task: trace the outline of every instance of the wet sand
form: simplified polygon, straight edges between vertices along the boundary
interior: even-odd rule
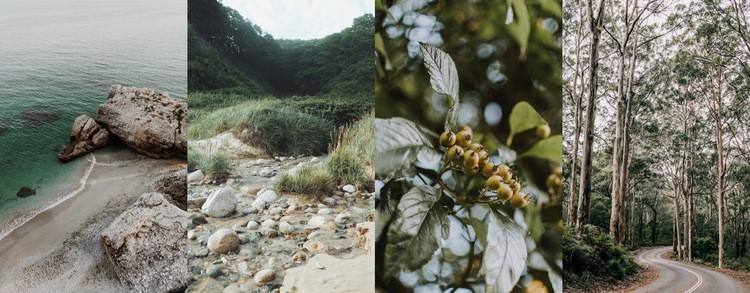
[[[145,159],[119,166],[100,159],[94,167],[83,188],[80,192],[56,206],[37,215],[0,240],[0,292],[88,292],[92,291],[105,292],[124,292],[127,288],[121,286],[107,259],[99,241],[99,233],[136,200],[142,194],[151,190],[153,182],[161,173],[186,168],[185,160],[163,160]]]

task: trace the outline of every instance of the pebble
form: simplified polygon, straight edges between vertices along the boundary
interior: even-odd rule
[[[260,229],[260,234],[267,237],[272,238],[277,236],[277,231],[273,228],[268,227],[264,227]]]
[[[291,234],[295,230],[293,226],[287,222],[281,222],[279,225],[279,231],[284,234]]]
[[[313,216],[308,222],[308,226],[312,227],[313,228],[320,228],[321,226],[325,225],[327,221],[325,216]]]
[[[206,274],[213,278],[216,278],[222,275],[222,272],[219,266],[215,265],[211,264],[213,265],[209,265],[206,269]]]
[[[283,210],[281,207],[277,207],[273,208],[269,210],[269,214],[274,215],[281,214]]]
[[[246,228],[249,230],[256,230],[258,229],[260,224],[258,222],[254,221],[249,221],[247,224]]]
[[[193,250],[193,255],[197,257],[204,257],[208,255],[209,253],[209,249],[206,247],[202,246]]]
[[[239,263],[237,267],[239,272],[244,275],[248,276],[252,276],[253,275],[249,268],[248,263],[244,261],[243,261]]]
[[[240,240],[237,234],[233,231],[225,228],[226,229],[221,229],[212,234],[208,239],[207,246],[210,251],[222,254],[226,254],[239,251]]]
[[[336,216],[335,221],[338,224],[343,224],[347,222],[351,217],[351,214],[347,213],[341,213]]]
[[[331,197],[326,197],[328,198],[323,199],[322,203],[328,206],[332,206],[336,204],[336,200],[335,199]]]
[[[306,209],[305,212],[306,213],[314,213],[314,209],[310,207]]]
[[[265,221],[261,224],[261,227],[275,228],[277,224],[274,220],[270,219],[269,219]]]
[[[264,269],[266,270],[262,270],[255,274],[254,279],[257,284],[262,285],[266,284],[273,281],[275,277],[275,272],[269,269]]]
[[[332,211],[330,208],[324,208],[317,211],[319,212],[316,214],[323,215],[329,215],[333,212]]]
[[[240,288],[237,284],[232,284],[223,289],[223,293],[240,293],[242,292]]]
[[[354,185],[348,184],[341,189],[344,191],[349,193],[353,193],[356,192],[357,188]]]

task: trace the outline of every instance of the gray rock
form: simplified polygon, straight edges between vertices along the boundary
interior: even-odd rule
[[[332,206],[336,204],[336,200],[335,199],[331,197],[324,198],[322,202],[327,206]]]
[[[260,234],[267,237],[272,238],[277,236],[277,232],[274,228],[268,227],[262,227],[260,230]]]
[[[352,216],[351,214],[347,213],[342,213],[337,215],[334,221],[338,224],[343,224],[347,222]]]
[[[212,217],[225,217],[231,215],[234,211],[237,204],[237,200],[235,196],[235,191],[230,187],[224,187],[213,192],[202,206],[201,211],[205,214]]]
[[[357,189],[354,185],[348,184],[341,189],[344,191],[348,193],[353,193],[357,191]]]
[[[258,174],[259,176],[269,178],[274,176],[276,172],[269,168],[270,167],[266,167],[262,169],[258,172]]]
[[[207,245],[208,240],[211,235],[211,231],[207,229],[205,229],[201,235],[197,237],[197,240],[199,244],[203,245]]]
[[[242,292],[240,288],[241,287],[236,284],[230,284],[230,285],[225,288],[224,288],[222,293],[240,293]]]
[[[310,163],[314,163],[313,164],[321,162],[319,161],[321,160],[317,157],[313,157],[310,159]]]
[[[101,232],[101,242],[108,257],[115,271],[121,282],[132,290],[144,292],[166,292],[176,290],[187,285],[187,242],[185,238],[187,231],[187,213],[171,204],[160,193],[146,193]]]
[[[188,174],[187,179],[190,182],[197,182],[203,180],[205,177],[204,173],[200,170],[197,170]]]
[[[237,268],[239,273],[246,276],[253,276],[253,274],[249,267],[248,263],[244,261],[242,261],[238,263]]]
[[[257,230],[259,227],[260,226],[258,222],[252,220],[247,223],[246,228],[249,230]]]
[[[223,254],[235,253],[239,251],[240,241],[239,236],[233,231],[227,228],[218,230],[209,237],[207,246],[209,250],[216,253]]]
[[[313,216],[308,222],[308,226],[312,228],[319,228],[323,226],[327,223],[327,220],[325,216]]]
[[[278,197],[278,196],[275,191],[271,189],[267,189],[261,192],[260,192],[251,205],[254,208],[259,209],[263,209],[269,204],[274,202]]]
[[[269,214],[273,215],[277,215],[282,213],[283,209],[280,207],[274,207],[269,210]]]
[[[284,234],[290,234],[294,232],[295,230],[293,226],[287,222],[281,222],[279,225],[279,231]]]
[[[314,209],[310,207],[306,209],[305,208],[305,213],[314,213]]]
[[[269,269],[264,269],[266,270],[262,270],[255,274],[254,279],[256,283],[260,285],[264,285],[273,281],[275,277],[275,275],[274,271]]]
[[[164,194],[167,200],[174,205],[183,210],[187,210],[187,180],[186,182],[187,172],[186,168],[180,170],[166,173],[162,175],[156,180],[152,186],[152,189],[159,193]]]
[[[106,125],[109,131],[118,137],[133,150],[153,158],[165,158],[180,157],[185,158],[187,154],[187,104],[186,100],[173,99],[165,94],[155,94],[152,90],[144,88],[129,88],[118,85],[114,85],[110,88],[107,102],[98,107],[96,121]]]
[[[86,154],[98,148],[106,146],[109,142],[109,138],[110,132],[99,124],[93,119],[86,115],[80,115],[75,120],[72,127],[70,135],[70,144],[62,151],[58,155],[58,159],[63,162],[66,162]]]
[[[270,219],[269,219],[265,221],[260,225],[265,228],[265,227],[274,228],[278,225],[277,224],[274,220]]]
[[[318,210],[317,214],[322,215],[328,215],[332,214],[332,210],[329,208],[323,208],[319,210]]]
[[[208,248],[202,246],[193,250],[193,255],[197,257],[204,257],[208,255],[209,253],[209,252]]]
[[[216,278],[222,275],[223,273],[220,267],[212,264],[213,265],[209,265],[206,269],[206,274],[211,277],[214,278]]]

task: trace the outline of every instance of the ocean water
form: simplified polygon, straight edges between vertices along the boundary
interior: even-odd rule
[[[99,104],[105,102],[110,85],[117,83],[129,86],[148,87],[160,92],[167,92],[173,97],[184,98],[187,93],[187,47],[186,43],[187,7],[185,0],[3,0],[0,16],[0,238],[10,229],[50,204],[75,192],[91,166],[90,155],[65,164],[59,163],[55,155],[67,144],[72,121],[83,113],[94,118]],[[17,193],[24,185],[36,189],[36,195],[24,198],[16,197]]]

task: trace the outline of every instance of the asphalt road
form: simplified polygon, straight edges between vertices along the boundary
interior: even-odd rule
[[[639,293],[648,292],[657,292],[661,293],[676,292],[683,292],[687,293],[700,292],[715,292],[719,293],[742,292],[748,292],[741,284],[725,274],[693,265],[667,259],[663,256],[671,251],[673,247],[660,247],[641,252],[638,256],[638,262],[650,265],[659,270],[660,274],[657,280],[634,291]]]

